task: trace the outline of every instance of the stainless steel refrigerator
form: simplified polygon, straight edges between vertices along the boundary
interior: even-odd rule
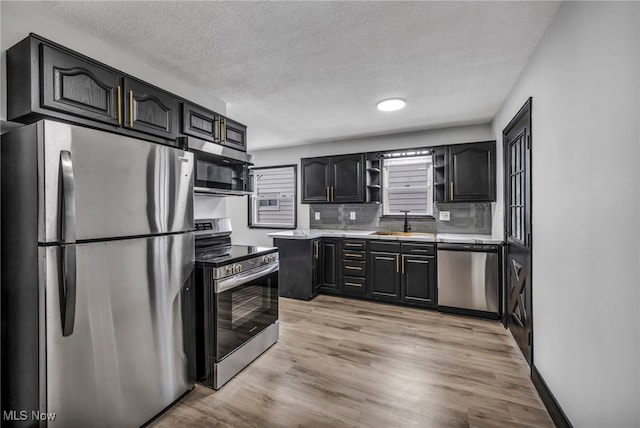
[[[50,427],[133,427],[143,424],[194,386],[186,358],[193,345],[188,334],[191,299],[191,274],[194,267],[192,154],[176,148],[45,119],[2,136],[1,148],[2,362],[2,425],[37,426],[46,418]]]

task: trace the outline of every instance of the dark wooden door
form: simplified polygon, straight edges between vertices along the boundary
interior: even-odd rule
[[[122,115],[121,104],[123,99],[121,78],[118,74],[57,50],[49,46],[41,45],[42,83],[42,107],[67,113],[118,126],[122,121]]]
[[[371,251],[369,258],[369,274],[370,292],[372,296],[376,297],[391,298],[396,299],[400,297],[400,254],[396,253],[392,253]]]
[[[223,144],[238,150],[246,151],[246,135],[247,127],[230,119],[222,117],[218,119],[222,121],[222,140]]]
[[[184,102],[182,106],[182,133],[213,142],[219,142],[219,134],[220,130],[219,123],[219,116],[213,112],[202,108],[188,102]]]
[[[505,169],[504,178],[505,200],[506,276],[507,322],[510,330],[528,363],[533,364],[533,346],[531,256],[532,249],[531,230],[531,97],[503,131]]]
[[[302,180],[302,203],[308,203],[329,202],[330,173],[329,173],[330,157],[323,157],[321,158],[310,158],[301,160]]]
[[[321,246],[322,268],[322,288],[333,290],[339,289],[339,283],[340,261],[339,257],[340,251],[340,241],[336,239],[324,239]]]
[[[322,270],[321,245],[321,239],[317,239],[312,241],[312,249],[313,253],[312,258],[312,290],[314,296],[318,294],[320,289],[322,285]]]
[[[353,155],[333,156],[331,166],[331,187],[330,198],[332,202],[346,203],[349,202],[364,202],[364,156],[360,154]]]
[[[473,202],[496,201],[495,171],[496,165],[495,142],[476,143],[453,145],[449,147],[450,182],[449,195],[449,200],[453,202]]]
[[[434,305],[436,301],[436,278],[435,257],[431,256],[423,256],[407,255],[403,254],[401,262],[402,282],[402,299],[411,302],[426,305]]]
[[[177,134],[177,130],[179,111],[179,102],[175,97],[170,94],[139,81],[132,79],[125,79],[124,85],[125,91],[124,98],[126,101],[124,104],[124,122],[126,127],[169,139],[175,139]]]

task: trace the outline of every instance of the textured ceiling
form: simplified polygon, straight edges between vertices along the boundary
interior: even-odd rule
[[[121,49],[127,49],[151,64],[211,90],[227,103],[227,115],[249,125],[249,149],[258,149],[465,124],[487,123],[493,118],[558,7],[558,2],[44,2],[40,6],[57,19],[90,33]],[[407,108],[391,113],[377,112],[376,101],[393,96],[406,98]]]

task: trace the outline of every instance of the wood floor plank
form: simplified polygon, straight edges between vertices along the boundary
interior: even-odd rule
[[[280,298],[280,341],[217,392],[200,385],[154,422],[150,427],[382,427],[537,427],[554,426],[529,377],[528,367],[508,333],[498,322],[340,297],[322,295],[310,302]]]

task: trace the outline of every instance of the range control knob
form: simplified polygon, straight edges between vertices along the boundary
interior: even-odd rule
[[[229,275],[233,274],[234,272],[234,266],[232,265],[228,265],[230,266],[226,266],[226,274]]]
[[[272,260],[270,256],[266,255],[264,257],[263,255],[262,262],[266,264],[271,262]]]
[[[242,265],[238,264],[234,265],[233,269],[234,273],[238,273],[242,272]]]

